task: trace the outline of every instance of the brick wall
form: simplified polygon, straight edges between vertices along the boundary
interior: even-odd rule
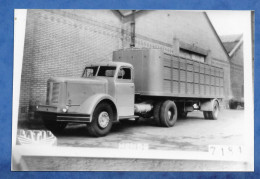
[[[83,68],[85,65],[94,61],[112,60],[112,51],[122,48],[121,31],[121,20],[111,12],[113,11],[98,11],[98,16],[96,11],[89,11],[83,16],[81,11],[78,13],[72,10],[64,10],[60,11],[48,10],[28,10],[26,31],[25,40],[24,57],[22,73],[20,103],[20,114],[24,117],[28,113],[29,107],[39,103],[44,103],[46,94],[46,82],[50,77],[59,76],[69,76],[78,77],[82,74]],[[108,16],[110,20],[107,20]]]
[[[94,61],[108,61],[112,59],[112,52],[117,49],[128,48],[130,43],[130,17],[124,19],[117,14],[110,10],[28,10],[27,19],[21,86],[19,119],[27,116],[30,106],[45,102],[46,90],[46,82],[50,77],[59,76],[70,76],[77,77],[81,75],[84,66]],[[229,80],[230,69],[228,60],[225,54],[209,24],[204,14],[200,13],[165,11],[145,11],[136,14],[136,47],[156,48],[160,48],[169,53],[176,53],[176,48],[179,41],[194,45],[209,51],[210,62],[225,68],[225,76]],[[226,86],[225,93],[229,95],[229,81],[225,80]]]

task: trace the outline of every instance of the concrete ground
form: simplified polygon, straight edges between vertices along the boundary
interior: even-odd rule
[[[218,120],[205,120],[203,116],[202,112],[197,111],[189,113],[186,119],[178,119],[178,120],[174,127],[170,128],[160,127],[156,126],[151,119],[141,119],[137,124],[132,121],[127,123],[115,123],[110,133],[106,137],[95,138],[91,137],[87,132],[85,125],[76,125],[74,124],[68,125],[62,134],[57,136],[58,141],[57,145],[60,146],[83,147],[98,147],[117,148],[121,145],[128,144],[147,146],[149,149],[168,150],[199,151],[208,151],[208,145],[243,145],[243,131],[244,110],[221,110]]]

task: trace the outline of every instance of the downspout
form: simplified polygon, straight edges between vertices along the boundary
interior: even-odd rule
[[[133,48],[135,47],[135,10],[132,10],[132,20],[130,24],[131,28],[131,40],[130,47]]]

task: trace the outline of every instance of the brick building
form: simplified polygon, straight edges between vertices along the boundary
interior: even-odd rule
[[[27,119],[29,111],[33,111],[34,106],[45,101],[47,79],[54,76],[69,76],[80,77],[84,66],[94,61],[101,61],[112,60],[112,51],[124,48],[129,48],[130,42],[130,35],[132,16],[132,12],[127,10],[123,11],[109,10],[28,10],[27,15],[24,53],[21,83],[20,103],[19,112],[19,119]],[[224,84],[225,88],[224,91],[226,100],[232,95],[230,87],[230,66],[229,57],[225,49],[211,23],[206,13],[200,12],[176,11],[150,11],[137,11],[135,14],[136,47],[155,48],[160,48],[169,53],[182,56],[218,66],[224,68],[224,73],[225,77]]]

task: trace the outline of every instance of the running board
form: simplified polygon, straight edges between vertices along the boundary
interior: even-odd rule
[[[132,115],[134,116],[120,116],[119,119],[124,119],[135,118],[139,118],[141,116]]]

